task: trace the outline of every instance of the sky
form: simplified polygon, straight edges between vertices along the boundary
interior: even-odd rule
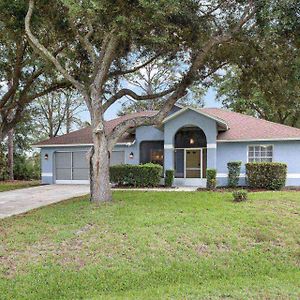
[[[221,105],[220,103],[216,101],[216,92],[211,88],[210,88],[204,97],[204,106],[207,107],[221,107]],[[105,118],[106,120],[110,120],[116,118],[118,112],[121,108],[122,103],[122,99],[119,100],[119,101],[115,103],[109,108],[105,114]],[[84,121],[90,121],[89,113],[87,111],[82,113],[81,118]]]

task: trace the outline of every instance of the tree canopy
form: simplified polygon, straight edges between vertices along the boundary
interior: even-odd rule
[[[260,29],[251,39],[248,44],[241,43],[236,50],[239,54],[228,67],[224,69],[223,75],[216,77],[215,86],[217,89],[219,99],[227,107],[239,112],[244,112],[269,120],[292,126],[300,126],[300,45],[300,1],[285,1],[279,2],[277,6],[272,7],[271,11],[273,20],[269,17],[260,21],[265,24]]]
[[[30,102],[39,97],[60,89],[70,87],[70,83],[58,76],[58,72],[36,54],[30,46],[26,37],[24,25],[24,20],[26,15],[28,3],[23,0],[0,0],[0,92],[0,138],[1,140],[6,136],[8,131],[16,126],[23,119],[24,113]],[[45,28],[39,28],[44,43],[50,46],[55,56],[61,51],[61,45],[54,45],[54,33],[44,34],[47,32]],[[44,7],[44,11],[51,12],[50,2],[47,7]],[[37,19],[32,23],[37,24]]]

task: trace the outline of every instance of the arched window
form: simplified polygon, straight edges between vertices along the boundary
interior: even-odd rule
[[[194,127],[185,127],[183,128],[182,128],[176,133],[175,138],[175,148],[200,148],[207,147],[207,143],[205,133],[200,128]]]

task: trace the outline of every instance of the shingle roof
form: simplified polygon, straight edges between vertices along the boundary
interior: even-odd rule
[[[228,124],[229,130],[223,132],[219,132],[217,140],[224,141],[237,141],[272,140],[276,140],[291,139],[300,140],[300,129],[276,123],[257,118],[247,115],[230,111],[229,110],[214,108],[204,108],[200,110],[212,116],[217,117],[223,120]]]
[[[59,136],[42,141],[37,143],[36,146],[63,145],[89,145],[93,143],[92,138],[92,130],[90,126],[74,131],[70,133]],[[111,132],[117,125],[126,120],[142,116],[152,116],[157,112],[153,111],[145,111],[143,112],[135,113],[116,118],[112,120],[105,122],[105,130],[107,134]],[[119,139],[118,143],[128,143],[134,141],[134,134],[126,133]]]
[[[215,108],[204,108],[196,110],[214,118],[223,120],[227,124],[229,129],[226,131],[220,131],[217,138],[218,141],[241,141],[282,140],[300,140],[300,129],[260,119],[250,116],[223,109]],[[36,146],[67,145],[86,145],[92,144],[92,136],[91,127],[88,127],[60,136],[49,139],[38,143]],[[140,116],[151,116],[155,114],[155,111],[146,111],[127,115],[106,122],[105,127],[107,133],[109,133],[120,123],[125,120],[134,118]],[[127,132],[117,143],[124,143],[133,142],[135,135]]]

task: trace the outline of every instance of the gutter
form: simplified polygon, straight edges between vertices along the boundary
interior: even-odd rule
[[[32,145],[33,148],[46,148],[67,147],[90,147],[94,145],[92,144],[56,144],[40,145],[36,144],[38,145]],[[116,143],[116,146],[126,146],[128,147],[134,145],[136,142],[136,140],[135,140],[132,142]]]

